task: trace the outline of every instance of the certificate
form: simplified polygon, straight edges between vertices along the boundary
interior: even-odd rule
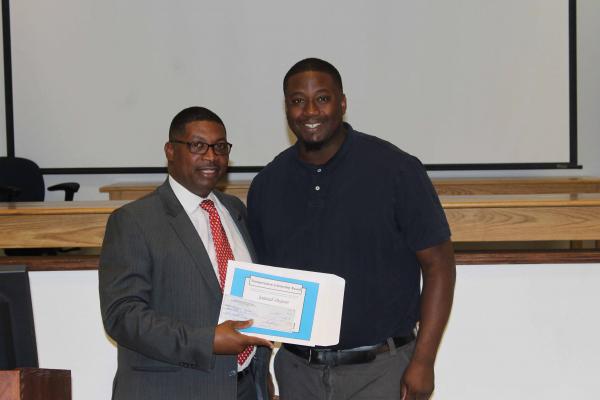
[[[345,283],[344,279],[334,275],[294,269],[281,268],[229,260],[219,321],[253,319],[253,325],[240,331],[245,333],[275,341],[311,346],[320,345],[333,345],[338,344]]]

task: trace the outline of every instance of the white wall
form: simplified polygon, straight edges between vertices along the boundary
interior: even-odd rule
[[[71,370],[72,378],[72,399],[77,400],[105,400],[111,398],[112,379],[116,370],[116,348],[105,335],[100,315],[97,271],[70,271],[66,272],[29,272],[39,362],[40,368],[63,369]]]
[[[600,399],[600,382],[597,378],[600,328],[597,307],[600,302],[600,264],[557,265],[496,265],[458,266],[457,282],[454,307],[439,354],[436,369],[437,383],[434,399],[488,400],[503,399]],[[116,349],[104,334],[101,321],[97,288],[97,271],[63,271],[59,272],[31,272],[30,279],[40,366],[46,368],[71,369],[74,400],[104,400],[109,398],[116,365]]]
[[[454,306],[439,354],[436,369],[436,399],[571,399],[600,399],[600,382],[597,378],[598,366],[600,321],[597,317],[598,292],[597,288],[600,283],[600,264],[581,264],[541,265],[496,265],[458,266]]]

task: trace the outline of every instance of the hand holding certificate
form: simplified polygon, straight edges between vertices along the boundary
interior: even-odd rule
[[[254,322],[252,326],[241,331],[248,334],[270,340],[309,346],[322,345],[334,345],[338,343],[345,281],[340,277],[330,274],[274,267],[235,261],[229,261],[219,321],[252,319]]]

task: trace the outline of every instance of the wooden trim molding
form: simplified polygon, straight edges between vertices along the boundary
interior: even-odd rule
[[[519,264],[561,264],[600,263],[600,250],[553,250],[537,251],[523,250],[516,251],[512,250],[498,251],[460,251],[455,254],[457,265],[476,265]],[[0,265],[27,265],[30,271],[58,271],[81,270],[97,270],[99,265],[99,255],[61,255],[59,256],[27,257],[23,256],[15,257],[0,257]]]
[[[457,265],[485,265],[508,264],[567,264],[571,263],[575,264],[586,263],[600,263],[600,250],[592,249],[590,250],[514,250],[490,251],[460,251],[455,253],[455,256]]]
[[[0,265],[23,265],[27,266],[29,271],[52,271],[75,270],[97,270],[99,265],[99,255],[58,255],[56,256],[6,256],[0,257]]]
[[[439,195],[494,195],[517,194],[546,194],[569,193],[600,193],[600,178],[596,177],[519,177],[515,178],[442,178],[432,179],[432,183]],[[132,200],[152,192],[161,182],[120,182],[103,186],[98,191],[108,194],[110,200]],[[245,201],[251,180],[223,180],[216,187],[221,190],[239,197]]]

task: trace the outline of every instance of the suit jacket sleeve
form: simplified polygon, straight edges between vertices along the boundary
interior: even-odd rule
[[[176,318],[176,311],[184,305],[179,297],[183,295],[172,288],[178,286],[172,282],[166,287],[158,286],[156,282],[174,279],[186,280],[188,277],[171,278],[172,275],[156,276],[161,250],[156,243],[147,243],[147,225],[142,222],[145,216],[141,216],[124,207],[112,214],[108,222],[100,259],[99,278],[100,297],[102,317],[106,331],[119,345],[152,359],[180,366],[208,370],[214,366],[213,344],[214,332],[216,324],[213,316],[199,319],[195,321],[190,318]],[[163,239],[168,242],[168,235],[156,241]],[[195,307],[194,302],[190,299],[191,307]],[[169,313],[169,306],[175,311]],[[170,289],[173,293],[164,293]],[[199,314],[203,310],[194,310]],[[172,259],[172,264],[179,262]],[[173,299],[173,304],[166,304]],[[161,292],[162,297],[156,297]]]

